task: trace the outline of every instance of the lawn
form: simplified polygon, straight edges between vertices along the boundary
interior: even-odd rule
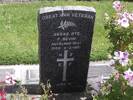
[[[112,7],[111,2],[64,2],[59,1],[57,2],[39,2],[20,4],[3,4],[5,5],[0,4],[0,64],[35,64],[39,62],[38,53],[38,34],[37,21],[37,17],[38,11],[40,7],[50,6],[65,5],[74,5],[93,6],[95,9],[96,7],[96,19],[94,33],[92,46],[91,55],[91,60],[102,60],[107,59],[108,50],[107,52],[107,50],[110,44],[106,38],[105,30],[104,29],[103,24],[104,20],[103,17],[105,12],[107,12],[111,14],[113,11]],[[129,9],[133,10],[132,7],[133,3],[130,3],[129,5]]]

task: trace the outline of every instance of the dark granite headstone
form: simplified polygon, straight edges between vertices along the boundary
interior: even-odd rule
[[[88,70],[89,58],[91,47],[95,17],[95,9],[90,7],[80,6],[64,6],[60,7],[48,7],[42,8],[40,9],[38,18],[39,20],[40,44],[39,42],[40,48],[40,82],[46,83],[49,79],[52,86],[52,90],[54,93],[75,92],[79,92],[84,91],[84,90],[86,86],[87,76]]]

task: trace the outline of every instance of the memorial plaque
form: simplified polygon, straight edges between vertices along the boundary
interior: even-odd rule
[[[91,47],[93,32],[94,23],[95,19],[95,9],[91,7],[77,6],[59,6],[57,7],[48,7],[42,8],[39,10],[39,14],[38,18],[39,22],[38,27],[39,25],[40,39],[39,37],[40,44],[39,42],[40,48],[40,82],[46,83],[49,79],[52,86],[52,91],[56,93],[73,92],[79,92],[84,91],[86,85],[89,61],[89,58]]]

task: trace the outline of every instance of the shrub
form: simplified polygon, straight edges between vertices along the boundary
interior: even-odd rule
[[[124,10],[125,6],[124,6],[119,2],[121,1],[115,1],[113,4],[113,8],[114,8],[116,12],[111,17],[107,14],[105,14],[105,29],[107,33],[107,37],[113,45],[113,46],[110,50],[114,52],[116,50],[120,50],[122,51],[129,50],[129,46],[132,42],[133,44],[133,36],[132,38],[133,32],[133,13],[129,12],[125,9]]]

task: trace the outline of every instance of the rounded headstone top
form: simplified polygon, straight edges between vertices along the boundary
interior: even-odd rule
[[[70,10],[84,11],[96,12],[95,8],[91,7],[83,6],[58,6],[54,7],[48,7],[40,8],[39,14],[40,13],[41,14],[51,12],[57,11]]]

